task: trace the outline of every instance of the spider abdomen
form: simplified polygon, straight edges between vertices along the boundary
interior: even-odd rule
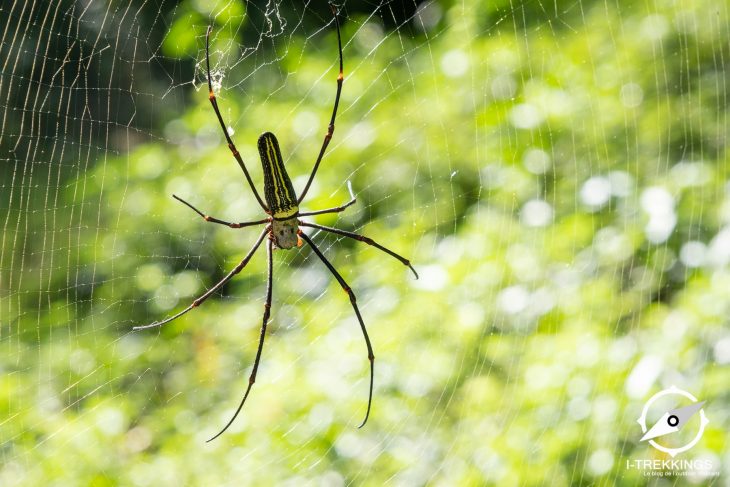
[[[295,192],[290,178],[285,168],[277,138],[273,133],[267,132],[258,137],[258,145],[264,176],[264,193],[266,201],[269,207],[271,216],[276,220],[282,220],[294,217],[298,214],[299,209]]]

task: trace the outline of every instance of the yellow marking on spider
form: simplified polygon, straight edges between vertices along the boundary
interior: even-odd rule
[[[299,209],[295,195],[288,175],[285,168],[275,136],[270,133],[266,133],[261,136],[259,148],[265,173],[266,181],[269,187],[265,191],[273,217],[278,220],[287,219],[297,215]]]

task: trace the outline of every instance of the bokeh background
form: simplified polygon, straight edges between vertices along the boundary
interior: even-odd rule
[[[350,180],[359,202],[343,214],[315,217],[316,222],[364,233],[411,259],[422,278],[416,282],[400,263],[358,242],[312,234],[357,294],[376,354],[374,405],[368,426],[358,430],[367,400],[368,368],[365,345],[346,296],[308,248],[275,252],[273,312],[257,382],[245,408],[229,432],[208,444],[239,403],[256,350],[265,289],[265,252],[262,248],[244,272],[195,311],[159,330],[130,331],[174,313],[223,277],[246,254],[258,231],[209,225],[170,197],[173,192],[216,217],[237,222],[262,216],[218,128],[204,88],[204,32],[212,24],[211,64],[222,113],[258,185],[262,180],[255,140],[264,130],[277,133],[296,189],[302,189],[322,141],[335,91],[337,51],[333,19],[325,2],[230,0],[5,2],[0,8],[0,159],[0,485],[13,485],[730,485],[727,439],[730,373],[730,162],[727,151],[730,59],[728,3],[707,0],[599,1],[341,1],[345,80],[335,135],[305,206],[314,210],[344,203]],[[702,398],[710,422],[700,443],[681,459],[711,461],[713,474],[648,479],[626,461],[670,458],[641,442],[637,418],[649,396],[674,384]],[[694,422],[674,440],[680,444],[697,431]]]

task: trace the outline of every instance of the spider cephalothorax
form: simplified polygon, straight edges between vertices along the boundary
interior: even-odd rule
[[[298,234],[299,230],[298,222],[296,218],[291,218],[289,219],[279,221],[274,219],[271,226],[271,236],[276,247],[282,249],[289,249],[300,246],[302,245],[302,241]]]
[[[264,194],[266,203],[262,200],[222,118],[211,82],[209,55],[209,41],[212,27],[208,28],[206,36],[206,61],[210,101],[231,153],[241,168],[258,203],[268,216],[261,220],[238,223],[228,222],[205,214],[186,201],[174,195],[172,196],[186,205],[207,221],[236,228],[266,224],[252,248],[239,264],[220,281],[180,312],[159,322],[134,328],[135,330],[161,326],[183,315],[200,305],[244,268],[267,236],[268,279],[265,304],[258,346],[247,388],[237,409],[230,420],[220,432],[208,441],[215,439],[228,429],[242,408],[255,381],[263,347],[271,307],[273,270],[272,255],[274,248],[290,249],[306,242],[348,295],[365,340],[370,364],[370,382],[367,409],[361,428],[367,421],[371,409],[374,373],[374,356],[370,340],[353,292],[339,273],[310,238],[300,227],[308,227],[354,239],[375,247],[397,259],[418,276],[408,260],[368,238],[358,234],[301,220],[299,217],[341,212],[356,202],[348,181],[351,200],[342,206],[309,212],[300,212],[299,207],[310,187],[334,131],[334,125],[343,82],[342,44],[336,8],[330,3],[334,17],[337,34],[339,58],[339,73],[337,79],[337,89],[330,121],[324,140],[311,173],[301,195],[297,197],[285,168],[276,136],[268,132],[261,135],[258,141],[264,176]]]

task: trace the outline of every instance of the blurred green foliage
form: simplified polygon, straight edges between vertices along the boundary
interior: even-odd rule
[[[359,202],[343,214],[315,217],[317,222],[363,233],[411,259],[423,278],[416,282],[400,264],[366,245],[322,235],[315,237],[358,295],[376,354],[374,406],[368,426],[356,430],[367,400],[367,362],[364,343],[347,298],[308,249],[275,252],[273,312],[258,379],[247,405],[230,431],[211,444],[205,443],[227,420],[240,399],[256,349],[265,287],[265,251],[205,305],[159,330],[132,333],[130,328],[170,315],[222,278],[251,247],[258,230],[210,226],[170,197],[173,192],[212,215],[231,221],[255,220],[262,216],[224,142],[203,86],[185,93],[179,118],[155,120],[163,129],[151,140],[100,158],[60,188],[59,201],[33,217],[38,229],[5,233],[3,256],[12,292],[1,289],[2,341],[0,392],[3,485],[384,485],[638,485],[652,481],[625,466],[627,459],[666,458],[641,442],[636,420],[647,398],[674,383],[706,401],[710,423],[701,443],[686,456],[713,460],[727,483],[728,367],[730,363],[730,198],[728,191],[728,10],[717,2],[590,3],[528,3],[524,7],[469,1],[436,3],[402,29],[384,30],[378,17],[351,12],[343,23],[346,80],[335,135],[305,206],[316,210],[345,203],[350,180]],[[237,37],[230,25],[245,13],[232,3],[211,39],[212,60],[221,109],[255,181],[262,181],[255,141],[263,130],[276,132],[297,190],[302,188],[321,143],[334,95],[336,44],[331,26],[314,36],[296,35],[275,46],[272,59],[236,58]],[[198,1],[182,4],[161,45],[165,57],[202,57],[201,36],[185,26],[206,22]]]

